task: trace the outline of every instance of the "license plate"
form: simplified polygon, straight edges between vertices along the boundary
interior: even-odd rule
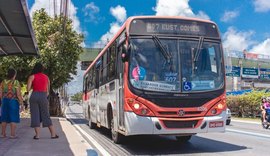
[[[216,121],[214,122],[210,122],[209,124],[209,128],[223,127],[224,124],[223,121]]]

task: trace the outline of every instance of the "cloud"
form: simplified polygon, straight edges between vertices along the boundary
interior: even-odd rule
[[[268,38],[261,43],[254,46],[250,51],[250,52],[257,53],[261,54],[270,55],[270,38]]]
[[[50,16],[54,16],[54,1],[48,0],[35,0],[35,1],[33,5],[30,10],[30,14],[32,18],[33,13],[37,10],[44,8],[46,11]],[[77,14],[77,9],[72,2],[73,1],[69,1],[68,10],[68,14],[69,18],[73,21],[73,29],[79,33],[83,32],[82,31],[80,26],[80,22],[76,14]],[[59,16],[60,10],[60,5],[61,1],[59,0],[57,1],[56,2],[56,7],[57,9],[55,10],[56,14],[58,14]]]
[[[192,10],[188,3],[189,3],[189,0],[157,0],[156,7],[153,8],[154,11],[156,11],[156,15],[159,16],[178,16],[195,17],[205,19],[210,19],[208,15],[202,11],[199,11],[198,14],[195,14]]]
[[[224,22],[228,22],[233,20],[234,19],[239,16],[239,11],[225,11],[223,15],[220,20]]]
[[[111,23],[110,24],[110,30],[103,35],[102,36],[99,41],[94,43],[93,46],[93,47],[98,48],[103,48],[106,44],[118,31],[123,23],[126,19],[127,15],[126,14],[126,9],[123,7],[119,5],[118,6],[110,8],[110,13],[115,17],[116,21]]]
[[[242,50],[247,49],[251,46],[255,44],[255,40],[254,42],[251,38],[254,33],[253,31],[244,32],[242,31],[238,31],[233,27],[229,27],[227,31],[227,32],[224,33],[223,38],[223,47],[230,50],[244,51]]]
[[[125,8],[119,5],[114,8],[112,6],[110,9],[110,13],[116,18],[118,22],[124,22],[125,21],[127,17],[126,10]]]
[[[253,2],[255,9],[255,11],[258,12],[268,12],[270,9],[270,4],[269,0],[256,0]]]
[[[86,22],[89,22],[98,23],[98,22],[103,20],[105,18],[98,16],[98,14],[100,11],[99,7],[94,4],[94,2],[92,2],[88,4],[81,10],[84,12],[84,16],[86,16],[85,19]]]

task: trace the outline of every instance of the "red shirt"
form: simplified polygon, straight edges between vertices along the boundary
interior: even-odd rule
[[[34,79],[32,83],[33,91],[38,92],[47,92],[48,83],[49,79],[48,79],[47,75],[46,75],[42,73],[36,73],[38,74],[34,74]]]

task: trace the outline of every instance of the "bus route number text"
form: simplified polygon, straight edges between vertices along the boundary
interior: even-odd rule
[[[200,32],[200,27],[197,25],[181,24],[166,24],[162,23],[164,24],[158,23],[148,23],[147,22],[146,27],[147,32],[183,32],[196,33]]]

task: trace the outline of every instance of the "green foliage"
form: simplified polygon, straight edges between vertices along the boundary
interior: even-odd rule
[[[83,93],[81,92],[77,92],[79,93],[74,94],[71,98],[72,101],[78,101],[82,100],[82,97]]]
[[[46,72],[51,80],[52,86],[55,89],[72,80],[71,74],[76,74],[76,65],[79,58],[79,54],[83,52],[83,48],[79,45],[83,42],[83,36],[78,33],[72,29],[72,21],[62,16],[56,16],[52,18],[46,13],[44,9],[42,9],[35,12],[33,16],[33,28],[34,28],[37,41],[40,52],[41,57],[37,59],[42,62],[47,69]],[[65,20],[66,24],[63,24]]]
[[[32,56],[9,56],[0,58],[0,79],[5,78],[8,68],[12,67],[17,70],[17,79],[21,82],[26,83],[28,77],[31,73],[33,67],[37,61],[41,62],[45,65],[46,69],[45,73],[49,76],[51,83],[51,88],[56,89],[68,82],[72,79],[71,74],[76,74],[76,66],[79,55],[83,50],[80,45],[83,40],[83,36],[78,33],[72,29],[72,21],[61,16],[57,16],[53,18],[46,13],[44,9],[42,9],[35,12],[33,16],[33,26],[40,54],[40,57],[37,58]],[[63,24],[65,20],[67,24]]]
[[[17,70],[17,79],[21,82],[26,82],[28,77],[31,73],[31,71],[35,62],[35,58],[32,56],[25,56],[21,55],[23,56],[10,56],[0,57],[0,79],[5,79],[7,74],[7,72],[9,68],[13,68]]]
[[[226,100],[227,106],[231,109],[232,113],[234,113],[238,116],[243,117],[252,116],[250,117],[255,117],[259,115],[261,111],[260,110],[261,103],[261,99],[263,96],[266,97],[270,96],[270,92],[265,93],[265,91],[254,91],[242,95],[232,96],[233,95],[227,96]]]

